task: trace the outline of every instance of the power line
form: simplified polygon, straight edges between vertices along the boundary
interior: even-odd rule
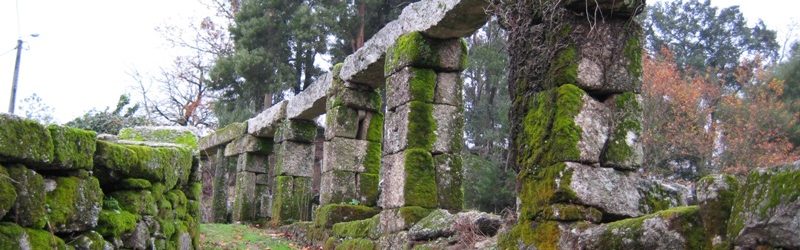
[[[2,53],[1,55],[0,53],[0,56],[4,56],[9,53],[17,49],[16,48],[16,47],[13,48],[7,51]]]

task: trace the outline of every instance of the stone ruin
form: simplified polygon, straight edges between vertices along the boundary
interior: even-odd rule
[[[199,141],[203,168],[213,168],[213,184],[206,221],[223,222],[269,223],[308,243],[328,249],[447,249],[452,248],[557,249],[747,249],[761,247],[800,248],[800,190],[800,170],[796,166],[753,172],[745,181],[724,175],[705,177],[693,188],[644,177],[638,170],[642,163],[640,88],[641,80],[641,28],[633,18],[644,6],[644,1],[538,1],[550,4],[545,11],[520,11],[521,15],[559,13],[559,19],[534,17],[530,29],[510,34],[511,52],[533,46],[551,54],[524,53],[512,54],[511,62],[533,62],[531,68],[512,66],[512,164],[519,168],[517,217],[514,223],[504,223],[498,215],[463,210],[461,151],[463,128],[463,104],[461,74],[468,59],[465,38],[486,23],[488,2],[481,0],[425,0],[409,5],[395,21],[389,23],[361,48],[299,95],[275,105],[245,122],[227,126]],[[587,9],[610,14],[599,20],[586,19]],[[313,121],[325,113],[325,126],[319,126]],[[464,230],[481,237],[470,240]],[[543,39],[526,39],[529,34]]]
[[[119,136],[96,136],[95,132],[55,125],[46,126],[10,115],[0,114],[0,225],[0,249],[196,249],[198,245],[199,202],[201,197],[199,161],[195,154],[197,138],[193,132],[171,128],[140,128],[123,130]]]

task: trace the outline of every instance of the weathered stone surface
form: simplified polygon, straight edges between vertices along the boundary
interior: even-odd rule
[[[444,40],[427,38],[421,32],[411,32],[400,36],[392,46],[386,51],[386,62],[385,75],[388,76],[405,67],[415,67],[420,68],[433,69],[439,72],[458,72],[466,68],[467,56],[468,55],[466,41],[461,39],[448,39]]]
[[[153,197],[153,193],[148,190],[138,190],[136,191],[119,191],[108,194],[108,197],[114,198],[118,202],[118,206],[123,210],[134,214],[145,215],[155,215],[158,213],[158,209],[155,198]]]
[[[387,77],[386,91],[387,99],[387,109],[391,110],[401,105],[406,104],[411,101],[419,101],[429,103],[434,102],[434,94],[436,85],[436,72],[430,69],[411,67],[405,67]]]
[[[458,107],[463,106],[463,82],[460,76],[460,73],[437,72],[436,89],[434,95],[434,103],[439,104],[444,104]]]
[[[249,125],[247,121],[244,123],[233,123],[223,128],[217,130],[213,133],[207,136],[203,137],[198,140],[198,148],[201,150],[206,150],[216,146],[222,145],[231,141],[235,139],[248,132],[252,134],[254,132],[249,132],[249,128],[256,125]],[[255,120],[257,122],[261,120]],[[252,120],[256,118],[250,119]]]
[[[400,248],[404,249],[409,247],[407,232],[405,231],[401,231],[399,232],[383,235],[377,240],[378,249],[383,250],[391,250],[395,249]]]
[[[256,137],[248,134],[246,134],[234,140],[227,144],[225,148],[225,156],[231,156],[246,153],[256,153],[260,154],[265,155],[272,153],[273,145],[273,140]]]
[[[316,139],[317,126],[315,122],[311,120],[286,120],[280,124],[275,132],[274,142],[279,143],[285,141],[312,143]]]
[[[467,36],[482,26],[488,18],[484,10],[488,3],[481,0],[436,0],[434,1],[423,1],[412,4],[405,8],[398,19],[389,23],[379,31],[357,51],[345,59],[340,75],[343,80],[366,84],[370,84],[374,87],[380,87],[383,82],[384,55],[388,48],[394,44],[397,38],[404,34],[414,31],[424,31],[427,36],[443,39],[458,38]]]
[[[230,179],[235,178],[232,176],[235,171],[237,161],[229,157],[224,157],[224,150],[218,147],[215,159],[216,159],[214,168],[215,168],[212,184],[212,193],[211,216],[214,222],[221,223],[227,222],[228,208],[227,199],[228,201],[228,196],[233,194],[228,192],[228,183]]]
[[[601,156],[601,164],[605,167],[612,167],[624,170],[634,170],[639,168],[643,162],[644,155],[643,150],[643,144],[641,140],[642,124],[642,119],[641,96],[629,91],[609,98],[603,103],[611,109],[610,122],[610,130],[609,137],[604,150]]]
[[[345,106],[361,110],[366,110],[376,112],[381,110],[382,101],[380,92],[365,86],[360,88],[354,88],[340,87],[337,92],[330,93],[326,105],[328,109],[339,106]],[[356,86],[361,84],[350,84]]]
[[[250,153],[245,153],[238,155],[237,160],[237,168],[236,168],[238,172],[245,171],[255,173],[267,173],[268,157],[263,155]]]
[[[275,148],[275,170],[274,175],[298,176],[311,177],[313,173],[314,159],[314,154],[315,148],[314,144],[301,143],[290,141],[284,141],[284,142],[277,144]]]
[[[736,248],[751,249],[763,246],[770,248],[783,248],[787,249],[800,248],[800,237],[797,237],[800,230],[800,191],[800,162],[796,162],[792,165],[769,170],[755,170],[750,173],[735,199],[728,224],[728,237]]]
[[[256,174],[256,184],[259,185],[269,185],[269,174]]]
[[[314,83],[300,93],[291,98],[286,108],[287,118],[292,119],[312,120],[326,112],[326,95],[331,86],[333,79],[333,73],[326,73],[325,75],[318,77]]]
[[[339,137],[355,139],[357,136],[359,129],[358,124],[362,114],[364,113],[349,107],[343,106],[339,106],[328,110],[326,117],[325,139],[330,140],[335,137]]]
[[[107,250],[114,249],[113,244],[107,241],[98,233],[94,231],[89,231],[78,236],[72,239],[69,244],[76,249],[81,250]]]
[[[0,218],[3,218],[11,209],[14,204],[17,198],[16,188],[9,175],[9,174],[4,166],[0,165]]]
[[[334,170],[338,170],[354,172],[365,172],[364,162],[367,155],[367,146],[369,142],[365,140],[357,140],[338,137],[335,137],[330,140],[324,142],[322,172],[326,172]]]
[[[148,241],[150,238],[150,233],[149,229],[147,225],[144,221],[139,221],[135,228],[132,232],[128,233],[122,235],[123,247],[131,249],[145,249],[149,246]]]
[[[403,189],[406,182],[406,177],[404,169],[405,162],[404,159],[404,152],[383,156],[382,167],[380,171],[382,182],[380,182],[380,186],[381,194],[378,201],[378,206],[384,209],[397,208],[404,205],[404,194]]]
[[[607,168],[595,168],[583,164],[567,162],[564,174],[569,174],[568,187],[574,194],[575,203],[600,209],[607,214],[628,217],[634,217],[675,206],[686,205],[686,201],[678,190],[670,190],[668,186],[652,181],[645,180],[635,173],[627,173]]]
[[[45,204],[46,196],[44,178],[33,170],[28,169],[21,165],[17,165],[8,168],[8,176],[13,180],[13,184],[16,191],[16,201],[12,203],[14,204],[9,214],[9,218],[16,223],[25,227],[40,229],[44,228],[47,222],[47,212]]]
[[[96,146],[96,132],[79,129],[54,125],[51,125],[47,127],[52,137],[54,146],[54,157],[52,165],[40,167],[43,169],[82,169],[91,170],[93,166],[93,157]]]
[[[321,177],[320,190],[320,205],[335,203],[348,202],[358,198],[358,192],[356,178],[356,173],[347,171],[331,170],[332,171],[323,172]]]
[[[671,209],[641,217],[622,220],[595,226],[591,224],[559,224],[557,229],[560,235],[555,243],[558,249],[705,249],[704,237],[697,206],[690,206]]]
[[[102,205],[103,193],[100,187],[99,182],[95,177],[88,177],[84,178],[74,177],[58,177],[54,179],[55,185],[55,189],[46,189],[46,203],[48,208],[47,215],[50,225],[56,233],[67,233],[79,231],[85,231],[96,226]]]
[[[315,226],[319,228],[331,228],[335,223],[345,222],[368,219],[378,214],[379,210],[366,206],[343,204],[329,204],[320,207],[316,212],[314,219]]]
[[[700,209],[699,211],[706,237],[710,239],[711,247],[715,249],[728,248],[727,222],[730,217],[731,209],[735,198],[739,190],[739,182],[735,177],[728,175],[718,174],[704,177],[696,183],[696,189],[697,201]]]
[[[439,208],[443,208],[455,212],[460,211],[462,208],[464,200],[464,196],[462,186],[463,174],[462,159],[460,154],[441,154],[439,155],[434,155],[433,158],[436,170],[436,180],[438,196]]]
[[[269,189],[269,186],[265,185],[256,185],[256,192],[257,198],[256,202],[257,216],[259,218],[268,218],[272,216],[272,195]]]
[[[427,216],[431,211],[430,209],[426,209],[421,207],[412,206],[410,207],[405,207],[382,210],[378,215],[378,234],[384,235],[407,230],[416,223]]]
[[[374,216],[367,219],[344,222],[337,223],[333,225],[332,230],[333,236],[340,238],[367,238],[375,240],[381,237],[377,230],[378,224],[378,216]]]
[[[436,154],[443,153],[460,153],[463,146],[463,132],[464,120],[463,109],[459,107],[446,105],[434,105],[433,116],[436,121],[436,129],[434,132],[436,139],[433,145],[433,149],[432,153]]]
[[[395,111],[388,111],[386,116],[385,133],[384,132],[385,139],[383,143],[383,153],[384,155],[396,153],[406,148],[408,143],[407,142],[409,118],[409,114],[411,111],[408,105],[398,106]]]
[[[247,121],[247,133],[259,137],[273,137],[278,125],[286,118],[286,110],[288,102],[286,101],[282,101],[277,103],[263,111],[255,117],[251,118]]]
[[[309,177],[277,176],[275,179],[275,189],[272,204],[272,222],[276,224],[288,224],[292,222],[303,220],[310,220],[312,192],[312,179]]]
[[[236,185],[235,200],[233,205],[232,218],[233,222],[251,221],[256,218],[256,205],[257,199],[255,191],[256,187],[255,180],[255,173],[245,171],[237,172],[237,180]]]
[[[188,127],[182,126],[138,126],[140,127],[128,128],[123,128],[118,135],[118,139],[123,140],[146,141],[180,144],[194,150],[198,150],[198,139],[197,132]],[[241,131],[241,126],[233,130]]]
[[[0,115],[0,128],[4,128],[0,132],[0,159],[8,161],[9,160],[19,161],[32,167],[45,165],[51,163],[54,158],[54,147],[52,138],[48,129],[34,121],[21,118],[4,113]]]
[[[575,43],[576,55],[572,58],[577,66],[576,84],[583,89],[591,92],[616,93],[630,91],[639,93],[642,79],[641,54],[641,28],[639,24],[628,19],[607,19],[603,22],[592,24],[586,23],[582,18],[571,22],[573,29],[571,36]]]
[[[24,250],[37,249],[67,249],[67,247],[62,239],[57,237],[48,231],[36,229],[23,228],[18,225],[8,222],[0,222],[0,246],[4,249],[20,249]]]
[[[604,104],[597,101],[585,93],[582,97],[583,105],[574,119],[575,124],[580,128],[581,133],[577,145],[580,155],[578,161],[595,163],[600,161],[600,155],[606,142],[609,132],[608,121],[610,112]]]
[[[191,153],[188,149],[181,147],[174,148],[170,147],[157,148],[142,146],[124,145],[102,141],[98,141],[94,159],[97,172],[104,178],[104,183],[111,182],[124,178],[142,178],[154,182],[163,182],[167,184],[167,188],[171,188],[178,183],[187,183],[192,166],[192,158]]]
[[[420,241],[436,239],[442,237],[448,237],[456,233],[455,229],[453,225],[455,221],[455,216],[451,214],[446,210],[440,209],[436,209],[431,212],[424,218],[412,226],[408,231],[408,236],[410,240]]]
[[[542,213],[539,218],[544,220],[563,221],[569,222],[572,221],[586,221],[596,223],[601,221],[603,215],[601,211],[591,207],[569,204],[553,204],[542,210]]]

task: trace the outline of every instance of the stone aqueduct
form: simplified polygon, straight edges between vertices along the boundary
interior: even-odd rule
[[[359,49],[301,93],[288,100],[277,103],[246,122],[229,125],[199,140],[203,168],[214,168],[214,174],[210,221],[223,222],[271,221],[274,225],[292,225],[304,239],[331,248],[356,249],[451,248],[454,225],[464,218],[482,231],[494,235],[500,226],[498,217],[461,211],[463,202],[461,150],[464,121],[461,72],[467,65],[467,46],[463,38],[477,31],[487,20],[488,0],[424,0],[407,6],[398,19],[389,23]],[[800,248],[800,183],[800,169],[796,166],[777,171],[754,171],[742,185],[731,176],[710,176],[698,182],[696,190],[644,177],[637,171],[642,163],[640,87],[642,74],[641,26],[631,18],[644,8],[644,0],[542,1],[533,0],[504,2],[520,8],[502,18],[532,18],[529,28],[509,32],[509,50],[529,52],[511,55],[512,135],[511,162],[521,170],[517,177],[517,223],[505,225],[492,245],[500,249],[719,249],[769,247]],[[319,170],[319,208],[312,212],[314,177]],[[324,136],[313,120],[325,113]],[[322,148],[321,166],[315,169],[315,153]],[[589,12],[608,14],[599,19],[587,18]],[[317,138],[323,138],[322,147],[314,146]]]

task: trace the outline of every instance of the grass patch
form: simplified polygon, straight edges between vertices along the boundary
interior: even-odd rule
[[[284,239],[280,238],[278,234],[273,231],[251,227],[246,225],[234,224],[200,224],[200,249],[268,249],[279,250],[300,249],[289,241]]]

